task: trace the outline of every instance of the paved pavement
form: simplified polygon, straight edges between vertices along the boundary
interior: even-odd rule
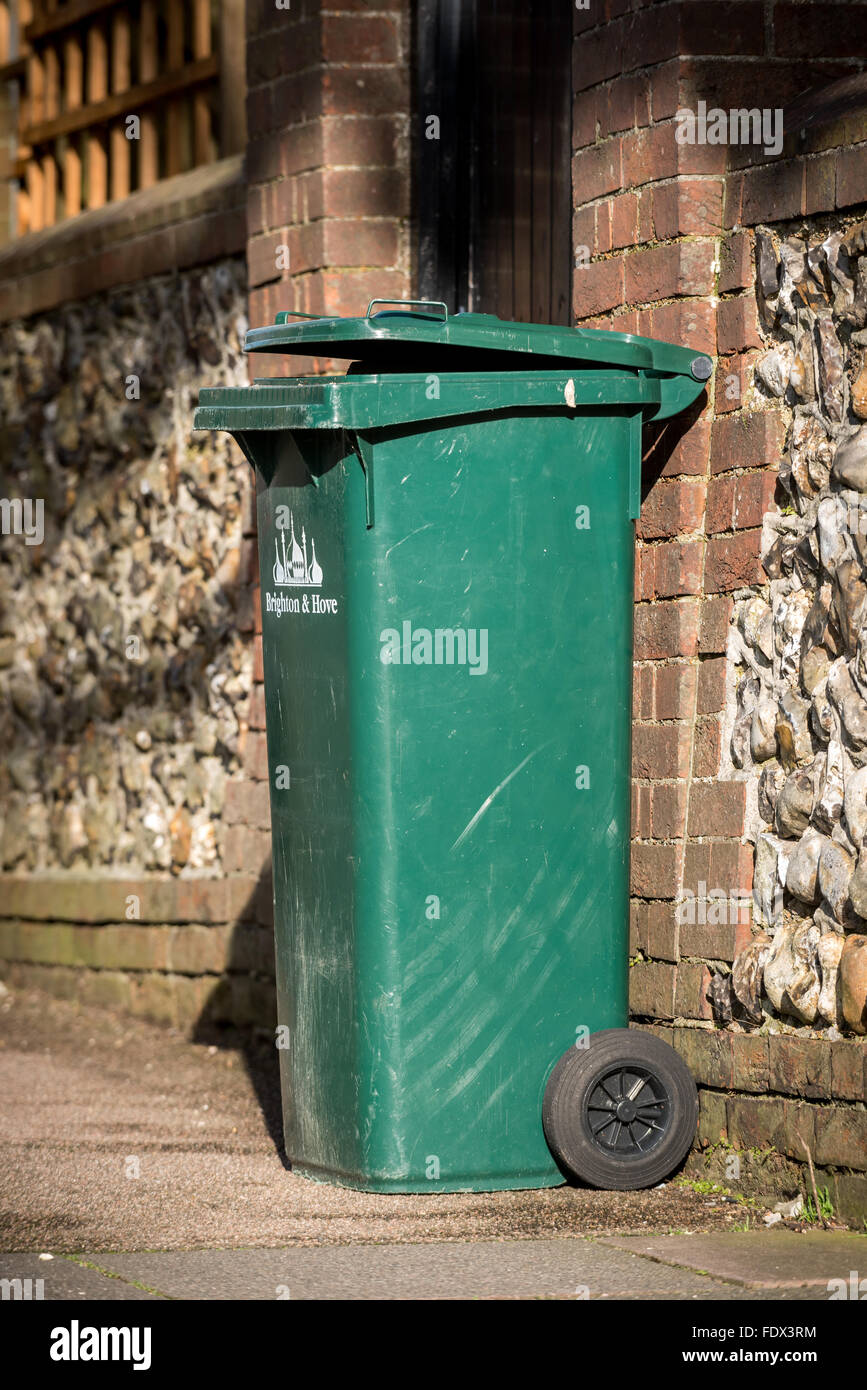
[[[848,1232],[755,1232],[745,1233],[715,1232],[693,1236],[565,1238],[389,1245],[344,1245],[309,1248],[206,1250],[115,1254],[97,1253],[48,1260],[32,1254],[0,1256],[0,1273],[6,1278],[43,1281],[42,1298],[84,1300],[484,1300],[499,1299],[749,1301],[829,1300],[835,1279],[849,1280],[851,1268],[865,1267],[867,1238]]]
[[[45,1299],[527,1299],[828,1299],[828,1280],[867,1270],[867,1237],[845,1232],[741,1231],[745,1208],[671,1184],[647,1193],[603,1193],[568,1187],[531,1192],[381,1196],[313,1183],[288,1172],[279,1152],[279,1102],[273,1046],[223,1038],[192,1043],[178,1033],[31,992],[5,996],[0,1010],[0,1249],[0,1278],[43,1279]]]

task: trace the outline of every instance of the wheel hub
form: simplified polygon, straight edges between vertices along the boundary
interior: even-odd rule
[[[607,1070],[590,1090],[586,1103],[588,1125],[594,1141],[605,1152],[621,1158],[638,1157],[654,1149],[668,1131],[671,1121],[671,1104],[669,1095],[660,1078],[648,1069],[634,1064],[624,1064]]]

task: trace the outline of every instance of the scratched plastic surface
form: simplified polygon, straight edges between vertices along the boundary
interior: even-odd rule
[[[284,428],[250,429],[250,414],[235,417],[236,431],[257,470],[264,665],[272,813],[278,1010],[288,1046],[279,1050],[287,1156],[302,1173],[375,1191],[478,1190],[555,1185],[564,1181],[546,1146],[541,1121],[542,1096],[553,1065],[580,1033],[626,1024],[634,527],[630,519],[640,447],[641,403],[502,411],[368,428],[362,440],[345,428],[293,428],[290,402]],[[229,404],[221,425],[234,427]]]

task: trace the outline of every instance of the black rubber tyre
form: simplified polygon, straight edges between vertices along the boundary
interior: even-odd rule
[[[565,1173],[599,1189],[630,1190],[653,1186],[669,1176],[685,1158],[694,1137],[698,1118],[698,1099],[695,1084],[685,1063],[671,1047],[652,1034],[640,1030],[610,1029],[590,1035],[588,1048],[571,1047],[557,1063],[548,1081],[543,1102],[543,1127],[551,1152]]]

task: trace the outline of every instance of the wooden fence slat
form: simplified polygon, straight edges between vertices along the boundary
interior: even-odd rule
[[[183,135],[184,102],[179,98],[171,98],[167,104],[166,151],[167,176],[171,176],[181,172],[184,166]],[[184,6],[181,0],[175,0],[168,8],[167,37],[167,66],[170,73],[183,68],[184,46]]]
[[[198,90],[193,97],[193,161],[197,166],[208,161],[211,156],[211,130],[210,105],[207,95]],[[193,0],[193,59],[203,58],[210,55],[212,48],[210,0]]]
[[[127,93],[131,84],[131,30],[129,14],[123,10],[114,14],[112,22],[111,81],[113,93]],[[125,121],[122,119],[112,126],[110,139],[111,191],[112,201],[128,196],[130,189],[131,147],[125,131]]]
[[[158,52],[157,5],[156,0],[141,0],[139,43],[140,48],[139,63],[139,82],[146,85],[157,77],[158,67]],[[148,187],[154,184],[159,177],[158,160],[158,131],[156,115],[151,111],[141,113],[139,152],[139,183],[141,187]]]
[[[33,231],[41,230],[44,224],[43,200],[44,186],[42,168],[36,160],[32,159],[28,163],[26,180],[29,208],[28,230]]]
[[[108,192],[107,174],[108,170],[106,132],[102,129],[91,129],[87,135],[87,206],[91,208],[103,206],[107,200]],[[88,104],[95,104],[103,100],[108,94],[108,51],[105,31],[99,23],[90,26],[87,36],[87,90]]]
[[[67,112],[73,112],[83,105],[83,52],[79,35],[72,34],[64,41],[64,59]],[[64,155],[64,208],[66,217],[76,216],[82,209],[82,164],[77,138],[73,135],[69,140]]]
[[[245,33],[244,0],[221,0],[219,16],[220,88],[220,154],[224,156],[237,153],[244,149],[246,141]]]
[[[57,163],[53,151],[44,155],[41,162],[41,168],[43,184],[43,226],[52,226],[57,220]]]

